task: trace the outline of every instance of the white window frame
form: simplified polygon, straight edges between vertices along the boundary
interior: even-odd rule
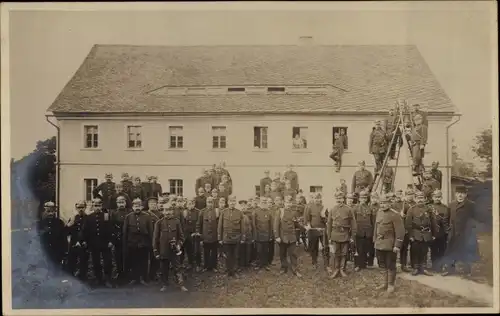
[[[84,150],[101,150],[101,142],[102,140],[100,136],[100,131],[101,129],[99,124],[95,123],[83,123],[82,126],[82,135],[83,143],[81,149]],[[86,147],[87,141],[87,128],[89,127],[97,127],[97,147]]]
[[[177,179],[171,178],[173,179],[168,179],[169,189],[169,193],[178,195],[183,195],[184,184],[183,179]],[[172,187],[172,182],[173,180],[174,186]],[[172,192],[172,188],[175,189],[173,191],[175,192]],[[180,180],[180,186],[178,184]],[[180,187],[180,190],[179,189]],[[179,193],[180,191],[180,194]]]
[[[269,150],[269,127],[267,126],[254,126],[253,133],[253,146],[254,150],[258,150],[263,151]],[[256,133],[255,135],[256,128],[260,130],[259,137],[260,139],[258,140],[259,144],[260,145],[256,147],[255,144]],[[263,147],[264,141],[263,143],[263,139],[262,135],[263,135],[262,131],[265,130],[266,140],[265,145],[267,146]]]
[[[94,198],[92,191],[99,185],[99,180],[96,178],[84,178],[83,181],[83,186],[84,184],[83,191],[83,200],[88,201],[92,201]],[[90,184],[90,199],[87,198],[87,181],[92,181],[95,185]]]
[[[126,149],[129,150],[143,150],[143,126],[138,124],[129,124],[128,126],[127,124],[125,129],[126,135]],[[140,140],[141,144],[139,147],[135,146],[136,147],[130,147],[130,128],[133,128],[131,127],[136,127],[140,129]],[[137,143],[137,140],[135,140],[135,143]]]
[[[185,141],[184,132],[184,126],[180,125],[169,125],[168,128],[168,149],[171,150],[183,150],[184,148]],[[179,137],[182,138],[182,146],[179,147]],[[175,137],[175,147],[171,145],[173,145],[172,141],[172,137]],[[180,133],[178,132],[180,129]]]
[[[306,151],[310,150],[310,145],[308,137],[309,135],[309,127],[300,125],[294,125],[292,128],[292,149],[295,151]],[[295,135],[294,130],[298,128],[299,130],[299,136],[304,140],[305,140],[305,146],[302,148],[295,148],[293,144],[294,138],[295,140]],[[307,130],[305,139],[302,136],[302,131],[303,129]]]
[[[344,129],[346,132],[347,138],[349,134],[348,132],[349,126],[339,126],[335,125],[333,126],[332,127],[332,143],[333,145],[335,141],[334,136],[334,129],[337,129],[340,136],[340,129]],[[349,152],[349,143],[347,148],[344,148],[344,153]]]
[[[212,150],[216,150],[223,151],[228,149],[228,141],[227,132],[228,134],[227,126],[221,125],[212,125],[211,128],[211,148]],[[225,147],[220,147],[221,141],[220,137],[224,136],[225,138]],[[218,147],[214,147],[214,137],[218,137]],[[220,135],[217,135],[216,130],[217,129],[219,129],[224,131],[224,133]]]

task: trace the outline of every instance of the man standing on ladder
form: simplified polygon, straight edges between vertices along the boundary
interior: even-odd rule
[[[374,156],[376,165],[375,170],[375,174],[379,173],[382,167],[387,149],[386,135],[384,130],[382,129],[380,120],[375,121],[375,127],[372,131],[370,135],[369,144],[369,152]]]
[[[411,138],[412,150],[413,166],[413,170],[414,174],[420,174],[423,169],[422,161],[424,157],[424,153],[425,147],[427,143],[427,127],[423,123],[422,115],[418,114],[413,117],[415,124],[414,128],[412,129]]]

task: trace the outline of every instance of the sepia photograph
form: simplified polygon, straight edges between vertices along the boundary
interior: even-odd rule
[[[498,96],[497,5],[494,1],[388,1],[352,2],[58,3],[1,3],[2,63],[2,265],[4,315],[245,314],[420,313],[499,313]]]

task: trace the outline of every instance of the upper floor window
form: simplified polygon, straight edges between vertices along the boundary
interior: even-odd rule
[[[128,148],[142,148],[142,132],[141,134],[142,127],[140,126],[127,126],[127,132],[128,136],[127,143]]]
[[[94,125],[87,125],[85,126],[84,127],[84,135],[85,133],[84,146],[86,148],[98,148],[98,126]]]
[[[212,128],[212,148],[215,149],[225,149],[227,145],[226,140],[226,127],[224,126],[215,126],[213,127]]]
[[[345,150],[349,149],[348,148],[348,142],[347,127],[333,127],[332,130],[332,143],[335,144],[337,137],[341,140],[338,141],[342,143]]]
[[[254,148],[261,149],[267,149],[268,147],[268,128],[266,127],[254,127]]]
[[[293,149],[306,149],[308,144],[307,140],[308,128],[306,127],[293,127],[292,131],[293,145]]]
[[[310,186],[310,193],[322,193],[322,191],[323,187],[321,186]]]
[[[85,192],[84,190],[85,197],[84,197],[86,201],[92,201],[94,197],[93,195],[93,191],[98,185],[98,179],[92,178],[86,178],[87,179],[84,179]]]
[[[174,149],[179,149],[183,148],[183,127],[181,126],[170,126],[169,129],[170,140],[169,141],[169,148]]]

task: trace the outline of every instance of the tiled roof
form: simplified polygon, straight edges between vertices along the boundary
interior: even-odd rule
[[[374,45],[306,46],[147,46],[95,45],[85,60],[48,110],[54,113],[157,113],[241,113],[246,112],[275,113],[294,113],[371,112],[386,111],[398,99],[403,98],[412,103],[421,103],[423,108],[430,112],[455,112],[456,108],[437,81],[415,46]],[[330,85],[339,88],[334,95],[238,95],[176,96],[149,92],[164,86],[193,86],[302,85]]]

